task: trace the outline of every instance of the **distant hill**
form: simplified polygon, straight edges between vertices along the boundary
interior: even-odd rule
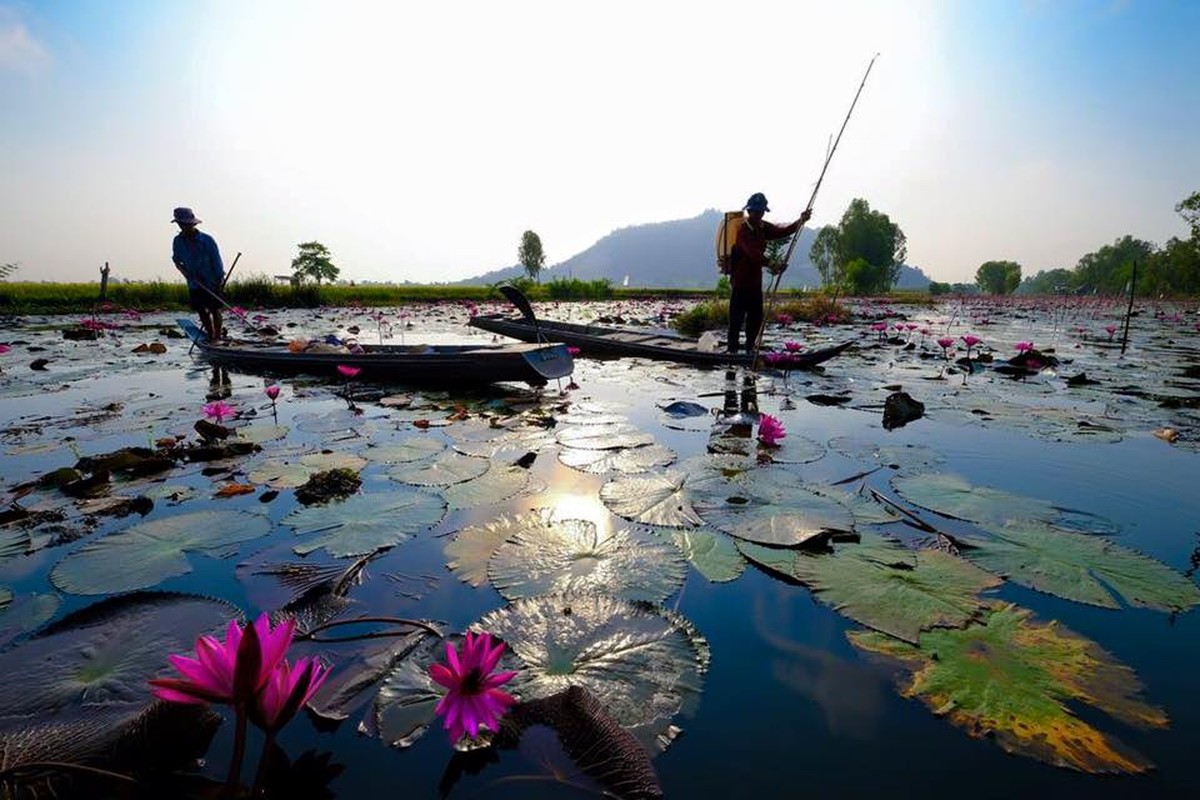
[[[612,232],[581,253],[543,270],[541,275],[542,281],[573,277],[583,280],[608,279],[616,286],[659,288],[711,288],[718,279],[714,251],[714,236],[723,215],[720,211],[710,209],[693,218],[625,227]],[[816,232],[804,227],[794,251],[790,266],[781,283],[785,289],[820,286],[820,276],[807,257]],[[522,275],[523,271],[519,264],[488,272],[460,283],[476,285],[493,283]],[[925,288],[930,281],[919,269],[903,266],[897,288]]]

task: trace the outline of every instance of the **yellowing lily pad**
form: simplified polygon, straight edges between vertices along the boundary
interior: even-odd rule
[[[90,595],[107,594],[151,587],[168,578],[190,573],[192,568],[186,554],[192,552],[217,557],[233,554],[241,543],[264,535],[271,530],[271,523],[264,515],[242,511],[202,511],[141,522],[121,531],[98,538],[61,560],[50,573],[50,579],[59,588],[69,593]]]
[[[1012,605],[995,604],[981,623],[962,629],[936,629],[925,632],[918,647],[877,632],[849,632],[850,642],[863,650],[898,659],[913,672],[901,685],[904,697],[919,697],[927,706],[973,736],[990,738],[1007,752],[1032,757],[1054,765],[1095,773],[1141,773],[1152,766],[1147,759],[1073,714],[1067,703],[1084,703],[1135,726],[1164,729],[1169,724],[1164,712],[1141,699],[1141,687],[1134,673],[1093,642],[1054,623],[1041,624],[1030,621],[1031,612]]]
[[[1043,522],[1017,519],[1002,527],[984,528],[994,537],[980,540],[972,539],[962,554],[981,567],[1025,586],[1074,601],[1109,608],[1119,608],[1114,596],[1122,597],[1130,605],[1164,611],[1183,611],[1200,603],[1200,589],[1186,577],[1162,563],[1142,554],[1119,546],[1106,538],[1060,531]]]

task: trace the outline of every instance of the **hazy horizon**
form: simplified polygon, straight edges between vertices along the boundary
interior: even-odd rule
[[[522,231],[538,231],[551,264],[566,260],[617,228],[694,217],[709,208],[738,208],[754,190],[769,195],[773,220],[788,221],[800,212],[871,55],[881,54],[817,199],[812,226],[835,223],[854,196],[890,215],[908,235],[908,262],[940,281],[970,281],[983,260],[1016,260],[1026,273],[1074,265],[1081,256],[1127,233],[1159,243],[1186,231],[1172,207],[1200,186],[1199,4],[1179,2],[945,2],[756,3],[750,21],[724,3],[580,4],[537,2],[436,4],[155,2],[37,4],[0,0],[0,95],[8,123],[0,132],[0,263],[20,262],[14,280],[95,281],[105,260],[118,278],[175,280],[169,257],[173,206],[192,206],[242,274],[287,274],[298,242],[316,239],[329,246],[344,278],[360,281],[451,282],[513,264]]]

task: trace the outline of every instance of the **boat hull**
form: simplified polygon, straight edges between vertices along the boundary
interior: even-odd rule
[[[573,358],[565,345],[514,344],[504,345],[363,345],[363,353],[292,352],[279,344],[259,345],[251,343],[211,344],[191,320],[177,320],[200,356],[212,363],[247,372],[277,374],[309,374],[340,378],[339,366],[359,369],[358,380],[444,387],[481,385],[499,382],[523,382],[536,386],[544,385],[548,380],[569,376],[573,371]]]

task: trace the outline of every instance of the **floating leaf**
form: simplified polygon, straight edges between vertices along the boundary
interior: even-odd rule
[[[367,460],[373,463],[391,464],[404,463],[423,460],[433,456],[445,450],[445,443],[431,435],[409,437],[396,442],[384,444],[367,448],[362,454]]]
[[[851,511],[856,525],[873,525],[888,524],[901,520],[900,514],[890,507],[861,491],[848,491],[842,486],[819,485],[811,487],[816,493],[830,497],[846,507]]]
[[[0,587],[0,629],[0,645],[6,644],[21,634],[36,629],[54,616],[61,604],[61,597],[55,593],[35,593],[19,596],[5,610],[3,596],[6,589]],[[12,600],[11,591],[8,598]]]
[[[565,465],[588,473],[599,474],[614,472],[625,474],[637,474],[656,471],[673,463],[677,457],[674,451],[659,443],[625,449],[609,450],[594,450],[565,447],[559,451],[559,460]]]
[[[929,473],[909,476],[899,475],[893,478],[892,485],[901,495],[914,504],[943,515],[974,522],[1002,524],[1009,519],[1020,518],[1051,520],[1059,516],[1059,511],[1047,501],[1015,495],[987,487],[975,486],[958,476],[944,473]]]
[[[934,629],[923,634],[919,648],[876,632],[849,632],[849,639],[861,649],[899,659],[914,672],[901,691],[907,697],[919,697],[933,710],[977,737],[990,737],[1006,751],[1086,772],[1143,772],[1151,766],[1145,758],[1072,714],[1068,702],[1086,703],[1129,724],[1152,728],[1167,727],[1166,714],[1141,700],[1141,688],[1133,672],[1093,642],[1054,623],[1040,624],[1030,621],[1031,612],[1012,605],[995,605],[983,622],[964,629]]]
[[[768,448],[762,448],[762,452],[774,463],[787,464],[801,464],[814,462],[824,457],[826,451],[822,445],[808,438],[792,433],[781,440],[777,446]]]
[[[281,440],[286,438],[288,431],[287,426],[272,424],[255,424],[237,429],[237,439],[257,444],[263,444],[268,442]]]
[[[702,524],[702,520],[693,508],[690,493],[687,488],[689,477],[685,472],[668,471],[658,475],[643,477],[617,478],[605,484],[600,491],[600,498],[613,514],[648,525],[672,527],[696,527]]]
[[[445,640],[430,636],[422,639],[388,673],[377,695],[371,711],[371,728],[387,745],[403,749],[413,744],[423,735],[434,718],[436,705],[445,694],[445,689],[434,682],[429,676],[429,666],[444,659],[445,643],[454,639]]]
[[[792,575],[813,590],[820,600],[846,616],[866,626],[916,644],[922,631],[937,627],[961,627],[980,615],[984,607],[977,594],[1002,582],[961,558],[936,550],[912,551],[875,534],[864,534],[861,543],[839,546],[833,554],[798,553],[792,564]]]
[[[463,509],[501,502],[510,498],[523,491],[529,484],[530,479],[528,470],[515,466],[499,465],[493,462],[487,471],[480,477],[473,480],[455,484],[443,489],[443,494],[451,509]]]
[[[665,730],[676,713],[689,712],[697,701],[710,657],[708,644],[683,617],[662,608],[600,595],[563,596],[557,595],[522,599],[486,615],[471,629],[488,632],[502,639],[525,666],[510,686],[523,700],[552,696],[574,684],[587,688],[614,719],[637,735],[644,743]]]
[[[356,495],[343,502],[320,506],[311,506],[294,511],[281,520],[298,535],[320,534],[292,548],[297,554],[305,555],[323,547],[334,558],[365,555],[379,549],[394,546],[439,523],[445,514],[447,505],[435,494],[418,490],[399,489],[393,492]]]
[[[732,479],[713,477],[694,484],[695,509],[707,524],[742,539],[772,546],[797,546],[826,537],[829,533],[854,531],[854,519],[849,510],[836,501],[803,488],[797,476],[781,468],[766,468],[746,472]]]
[[[851,437],[837,437],[829,441],[830,447],[846,457],[865,462],[878,464],[908,471],[918,471],[937,466],[945,462],[945,457],[928,446],[919,444],[906,444],[884,443]]]
[[[535,511],[515,517],[501,516],[485,524],[470,526],[461,530],[445,546],[444,553],[450,559],[446,566],[463,581],[475,587],[483,586],[488,580],[488,562],[502,543],[523,529],[542,526],[544,516],[539,512]]]
[[[746,561],[729,535],[709,528],[697,528],[699,529],[662,531],[670,534],[675,544],[691,564],[709,581],[716,583],[733,581],[745,571]]]
[[[349,659],[341,652],[338,667],[313,698],[308,707],[312,712],[323,719],[336,722],[345,720],[358,708],[370,700],[374,694],[373,690],[395,667],[400,660],[408,656],[427,639],[440,640],[424,629],[418,628],[405,635],[388,639],[381,643],[376,640],[370,640]]]
[[[50,573],[50,579],[57,587],[69,593],[92,595],[113,593],[154,586],[165,579],[189,573],[193,569],[185,553],[192,552],[215,557],[223,557],[235,551],[238,544],[267,534],[273,526],[264,515],[242,511],[201,511],[141,522],[123,530],[97,539],[60,561]]]
[[[795,581],[793,570],[797,554],[796,549],[762,545],[747,541],[735,540],[735,545],[740,553],[751,562],[768,571]]]
[[[547,514],[538,525],[525,525],[498,548],[491,559],[488,570],[492,584],[508,600],[544,594],[601,593],[616,597],[658,603],[679,589],[686,574],[686,568],[678,550],[646,530],[638,529],[600,530],[592,521],[577,519],[553,520]]]
[[[604,450],[638,447],[654,443],[654,436],[639,431],[635,426],[624,424],[614,424],[612,425],[594,425],[572,426],[561,429],[556,435],[557,441],[564,446],[581,449]]]
[[[1182,611],[1200,603],[1200,589],[1186,577],[1160,562],[1142,554],[1119,546],[1106,538],[1063,532],[1039,521],[1015,520],[1000,528],[985,528],[994,538],[970,541],[963,554],[981,567],[1025,586],[1074,601],[1109,608],[1119,608],[1114,595],[1122,598],[1130,605],[1164,611]]]
[[[477,478],[485,473],[489,468],[489,462],[485,459],[468,456],[452,451],[445,451],[430,459],[398,466],[389,471],[388,477],[399,482],[419,486],[448,486]]]
[[[0,562],[23,554],[31,549],[31,540],[28,532],[20,530],[0,530]]]
[[[300,458],[300,463],[310,470],[310,474],[337,469],[346,469],[358,472],[368,465],[367,460],[351,453],[339,452],[322,452],[305,455]]]
[[[71,614],[33,638],[0,655],[0,672],[6,679],[0,682],[0,717],[21,716],[50,716],[70,707],[143,705],[151,700],[148,679],[170,672],[167,654],[191,651],[198,636],[217,632],[238,610],[225,602],[200,597],[159,593],[135,593],[106,600]]]
[[[13,593],[8,589],[6,587],[0,586],[0,612],[3,612],[7,609],[13,598]]]

